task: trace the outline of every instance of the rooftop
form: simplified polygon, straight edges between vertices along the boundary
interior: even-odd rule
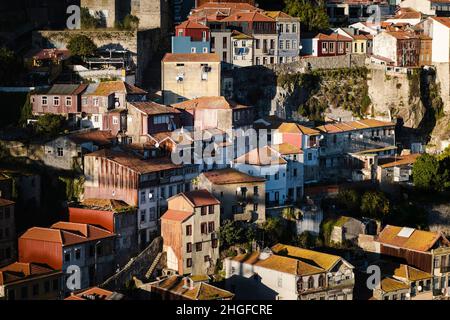
[[[121,200],[109,199],[100,199],[88,198],[90,199],[85,199],[77,205],[80,207],[88,209],[106,211],[118,212],[122,212],[124,210],[131,208],[127,203]]]
[[[193,212],[177,210],[169,209],[161,216],[161,220],[169,220],[174,221],[183,222],[193,215]]]
[[[278,127],[278,131],[282,133],[296,133],[310,135],[319,135],[320,131],[313,128],[311,128],[295,123],[284,122]]]
[[[139,88],[133,85],[131,85],[123,81],[105,81],[98,83],[90,84],[87,90],[87,95],[104,96],[108,96],[116,92],[120,93],[129,94],[137,94],[144,95],[148,93],[144,90]]]
[[[184,29],[182,28],[189,29],[209,29],[209,27],[205,25],[192,20],[187,20],[176,26],[176,29]]]
[[[98,146],[104,146],[111,145],[117,138],[112,134],[110,130],[89,130],[89,131],[71,133],[71,134],[67,135],[68,139],[72,141],[77,144],[80,144],[90,142]]]
[[[169,114],[172,113],[180,113],[180,111],[174,108],[154,102],[150,101],[145,101],[147,102],[129,102],[129,105],[130,104],[143,113],[149,115]]]
[[[203,206],[220,204],[220,201],[215,198],[208,190],[204,189],[199,189],[201,190],[196,190],[185,192],[179,194],[189,201],[194,207],[198,207]]]
[[[20,281],[31,279],[38,276],[47,275],[55,273],[62,273],[49,267],[38,265],[39,264],[29,263],[15,262],[1,268],[0,269],[0,285],[4,285]]]
[[[88,85],[84,84],[55,84],[48,89],[36,90],[37,95],[38,94],[57,95],[76,95],[81,93],[86,89]]]
[[[395,126],[395,123],[382,121],[374,119],[364,119],[360,120],[346,122],[339,122],[326,124],[315,128],[326,133],[335,133],[344,132],[363,129],[378,128]]]
[[[173,104],[172,107],[179,109],[187,110],[200,109],[236,109],[249,108],[249,106],[242,105],[237,103],[222,96],[204,96],[206,97],[201,97]]]
[[[409,289],[409,285],[406,284],[398,280],[393,279],[393,278],[386,277],[382,279],[380,283],[381,287],[381,290],[385,292],[392,292],[400,290],[404,290]]]
[[[266,146],[260,148],[256,148],[245,154],[239,157],[234,160],[235,163],[243,163],[251,165],[261,166],[278,165],[282,165],[287,164],[287,161],[281,157],[279,153],[270,147]]]
[[[409,165],[415,163],[415,162],[420,155],[421,154],[411,154],[407,155],[402,155],[394,157],[379,159],[379,166],[384,169],[398,166]]]
[[[260,182],[264,182],[265,180],[264,178],[251,176],[247,174],[231,168],[203,172],[202,175],[206,178],[212,183],[218,185],[234,184],[247,183]]]
[[[15,204],[15,202],[7,199],[1,198],[0,199],[0,207],[11,205]]]
[[[445,26],[445,27],[450,28],[450,17],[432,17],[430,18],[440,23]],[[447,0],[446,2],[448,2]]]
[[[434,232],[419,230],[411,228],[406,228],[395,226],[390,225],[386,225],[384,229],[381,232],[378,237],[378,242],[384,245],[403,248],[416,251],[426,252],[430,250],[441,239],[443,243],[448,245],[448,240],[439,232]]]
[[[74,293],[65,299],[66,300],[119,300],[123,299],[123,295],[119,293],[110,291],[97,287],[92,287],[92,288],[78,292],[79,293]]]
[[[221,59],[218,54],[214,53],[187,53],[189,54],[181,53],[166,53],[162,60],[164,62],[215,62],[220,63]]]
[[[275,23],[275,21],[273,18],[258,12],[254,11],[252,12],[241,12],[235,13],[221,20],[221,21],[226,22],[271,22]]]
[[[282,144],[278,144],[272,145],[270,146],[282,155],[302,154],[303,152],[300,147],[295,146],[288,143],[280,143]]]

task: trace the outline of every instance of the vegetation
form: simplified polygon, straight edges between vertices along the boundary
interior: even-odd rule
[[[10,85],[14,83],[20,75],[22,71],[22,64],[13,51],[5,47],[0,47],[0,85]]]
[[[368,217],[377,219],[381,219],[388,214],[390,210],[390,206],[389,201],[384,194],[378,191],[368,191],[362,196],[361,201],[361,211],[364,215]]]
[[[302,30],[307,31],[315,31],[329,28],[329,20],[324,3],[322,1],[317,5],[311,1],[307,0],[285,0],[285,7],[284,11],[290,15],[299,18],[300,20]]]
[[[95,29],[101,27],[102,21],[102,19],[91,15],[88,8],[82,7],[80,12],[81,24],[81,28],[89,30],[90,29]]]
[[[139,26],[139,18],[133,15],[129,14],[122,20],[124,21],[120,22],[116,22],[116,23],[115,27],[120,30],[137,30]]]
[[[37,118],[35,125],[35,130],[36,134],[49,138],[56,136],[63,131],[66,125],[66,121],[64,117],[60,115],[50,114],[45,114]]]
[[[316,247],[319,247],[323,245],[323,243],[320,237],[313,235],[311,232],[305,231],[297,237],[295,244],[295,245],[303,248],[312,249]]]
[[[79,34],[74,36],[70,39],[68,44],[67,47],[71,52],[72,55],[75,56],[85,59],[86,57],[91,56],[96,52],[97,48],[95,44],[92,40],[92,39],[85,35],[84,35]]]
[[[256,231],[252,225],[245,225],[245,227],[242,223],[234,221],[228,220],[227,219],[219,229],[219,237],[220,243],[222,248],[228,248],[234,245],[241,245],[250,243],[256,239]]]
[[[27,93],[23,92],[0,92],[0,99],[4,105],[9,107],[2,109],[2,115],[0,118],[0,128],[13,125],[13,126],[19,123],[21,124],[25,113],[31,113],[31,107],[29,103],[29,98]],[[28,107],[28,111],[23,109],[27,109]]]
[[[450,188],[450,148],[448,148],[439,156],[428,154],[424,154],[418,157],[413,166],[413,180],[415,187],[426,192],[440,192]]]

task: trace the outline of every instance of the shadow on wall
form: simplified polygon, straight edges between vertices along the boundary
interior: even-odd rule
[[[261,281],[261,277],[255,273],[254,275],[249,278],[239,275],[235,275],[225,280],[225,288],[235,294],[235,300],[276,300],[278,293],[265,285]]]

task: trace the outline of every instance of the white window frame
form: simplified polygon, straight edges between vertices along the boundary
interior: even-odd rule
[[[65,100],[66,106],[72,106],[72,97],[66,97]]]
[[[53,105],[56,106],[60,106],[60,97],[58,96],[54,96],[53,99]]]
[[[46,96],[42,96],[41,101],[42,105],[48,105],[48,97]]]

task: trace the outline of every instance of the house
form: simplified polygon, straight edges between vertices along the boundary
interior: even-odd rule
[[[144,296],[151,300],[200,300],[204,301],[209,300],[231,300],[234,298],[234,294],[226,290],[214,286],[203,279],[203,277],[193,276],[187,276],[174,275],[163,277],[156,281],[145,284],[138,287],[138,290],[146,293]]]
[[[172,53],[210,53],[210,34],[209,27],[203,24],[201,24],[195,21],[188,20],[183,22],[175,27],[175,36],[172,36]]]
[[[302,55],[306,55],[318,57],[331,56],[335,56],[348,54],[352,52],[352,38],[349,36],[345,36],[338,33],[326,33],[306,34],[302,37],[301,42],[302,47],[301,51]]]
[[[203,96],[197,98],[173,104],[172,107],[182,111],[181,117],[183,125],[197,130],[212,129],[217,129],[225,131],[238,128],[246,129],[250,128],[253,120],[253,107],[240,104],[221,96]]]
[[[144,102],[128,102],[128,123],[130,123],[127,129],[127,135],[131,138],[133,142],[145,142],[149,139],[148,135],[152,135],[161,132],[170,132],[180,127],[181,126],[180,111],[171,107],[163,105],[150,101]]]
[[[291,16],[281,11],[268,11],[264,14],[276,21],[276,28],[278,31],[277,54],[278,59],[278,63],[287,63],[297,61],[299,57],[300,53],[300,22],[299,18]]]
[[[432,38],[432,47],[431,51],[432,57],[431,59],[433,63],[446,63],[450,62],[450,17],[431,17],[424,21],[424,35]]]
[[[201,189],[206,189],[221,201],[220,214],[221,221],[226,220],[256,222],[261,223],[265,221],[265,178],[252,176],[232,168],[209,171],[201,173],[197,179],[198,180],[197,187]]]
[[[381,25],[377,25],[373,23],[363,22],[355,22],[357,23],[350,24],[348,27],[352,29],[354,29],[359,33],[369,34],[373,36],[379,33],[381,28],[380,29]]]
[[[34,83],[39,83],[48,84],[53,82],[60,74],[64,65],[66,65],[71,56],[70,50],[51,48],[53,49],[33,49],[25,54],[24,59],[25,66],[29,71],[28,77],[32,79]]]
[[[377,5],[381,16],[380,15],[381,20],[390,15],[393,10],[392,9],[391,3],[385,0],[378,1],[370,0],[357,1],[347,0],[334,0],[332,1],[328,1],[325,3],[327,14],[331,23],[336,24],[349,23],[364,22],[368,20],[368,18],[372,12],[370,5]]]
[[[97,226],[117,235],[115,239],[114,251],[115,253],[115,263],[120,266],[125,265],[130,259],[136,255],[138,251],[137,226],[137,209],[130,206],[123,201],[110,199],[84,199],[81,203],[73,204],[69,204],[68,210],[69,214],[69,222],[89,224]]]
[[[419,66],[428,66],[432,64],[432,44],[433,42],[431,37],[421,34],[419,34],[420,45],[419,56]]]
[[[339,216],[335,221],[332,228],[330,236],[330,242],[341,244],[347,241],[355,243],[357,242],[360,234],[367,235],[376,235],[378,230],[378,226],[376,221],[367,218],[357,219],[352,217],[346,216]]]
[[[373,45],[372,43],[373,37],[371,34],[354,28],[337,28],[333,30],[342,36],[351,37],[353,40],[351,53],[358,54],[371,54]]]
[[[221,91],[220,83],[221,79],[221,71],[220,58],[217,54],[211,53],[192,53],[188,54],[176,53],[167,53],[162,60],[162,74],[161,78],[163,103],[169,105],[186,100],[193,99],[203,96],[219,96]]]
[[[2,198],[0,198],[0,266],[4,265],[11,262],[16,256],[16,237],[15,216],[14,212],[15,202]]]
[[[432,300],[432,285],[433,275],[429,273],[420,270],[409,265],[400,263],[383,260],[379,260],[372,263],[380,268],[382,279],[379,286],[375,287],[373,295],[376,300]]]
[[[354,277],[353,266],[341,257],[282,244],[276,244],[271,249],[267,248],[262,251],[238,255],[231,258],[226,258],[224,264],[226,273],[225,278],[226,288],[235,293],[237,299],[282,300],[353,300]]]
[[[391,65],[399,67],[416,67],[419,65],[420,47],[420,40],[417,34],[406,31],[385,31],[378,34],[373,37],[373,55],[383,57],[391,61]]]
[[[124,295],[120,293],[116,292],[112,292],[98,287],[93,287],[88,289],[77,292],[72,292],[70,296],[63,300],[71,300],[88,301],[111,300],[124,300]]]
[[[175,271],[182,275],[186,274],[199,275],[212,274],[219,258],[219,247],[218,232],[220,225],[220,201],[215,198],[210,192],[205,189],[180,193],[168,199],[168,209],[161,218],[161,235],[164,239],[163,246],[163,251],[167,253],[167,268]]]
[[[265,190],[265,194],[266,208],[271,206],[274,207],[284,205],[287,200],[287,179],[286,174],[288,162],[274,149],[268,146],[265,146],[261,148],[256,148],[245,154],[235,159],[232,167],[251,176],[264,177],[266,181]]]
[[[450,247],[450,243],[442,233],[419,230],[411,228],[386,225],[378,236],[377,241],[380,245],[380,254],[387,256],[391,256],[402,260],[407,264],[433,275],[432,290],[434,296],[448,296],[449,292],[449,285],[450,263],[449,259]]]
[[[397,146],[389,146],[387,147],[378,148],[372,149],[368,149],[349,154],[350,157],[349,164],[352,170],[352,181],[361,181],[370,180],[374,182],[377,178],[377,170],[379,159],[393,157],[395,157],[397,150]]]
[[[295,123],[284,122],[276,128],[273,137],[273,143],[275,144],[286,143],[300,148],[303,152],[304,182],[305,184],[310,183],[317,182],[319,178],[319,142],[321,133],[318,129],[311,128]]]
[[[53,269],[62,271],[64,273],[72,273],[71,267],[76,266],[80,268],[80,289],[88,287],[105,280],[114,273],[114,239],[116,235],[113,233],[93,225],[79,223],[65,222],[57,222],[49,228],[35,227],[30,228],[21,235],[18,240],[19,262],[28,263],[45,264]],[[64,291],[69,290],[65,286]]]
[[[0,300],[54,300],[61,299],[64,286],[64,277],[62,272],[43,265],[32,263],[15,262],[0,268]]]
[[[400,4],[400,7],[393,18],[386,19],[385,22],[390,22],[395,24],[400,23],[406,23],[412,26],[414,26],[422,21],[422,18],[423,14],[419,11],[417,11],[413,6],[412,8],[406,7],[402,7]]]
[[[321,177],[331,176],[335,174],[344,176],[348,178],[351,176],[351,156],[347,156],[348,153],[353,153],[365,150],[382,148],[394,145],[395,137],[395,124],[390,122],[382,121],[374,119],[362,119],[348,122],[336,122],[323,125],[315,128],[322,133],[319,142],[319,161]]]
[[[198,170],[195,165],[174,164],[169,157],[151,157],[147,154],[141,155],[121,149],[113,150],[104,149],[85,155],[84,160],[84,171],[86,178],[84,189],[85,198],[113,199],[124,201],[131,206],[138,208],[138,225],[139,235],[138,242],[142,249],[159,233],[158,219],[167,208],[167,198],[181,192],[190,190],[191,180],[197,176]]]
[[[448,12],[450,9],[450,2],[446,0],[404,0],[399,3],[400,8],[413,8],[423,14],[429,16],[445,17],[448,16]]]
[[[233,30],[231,33],[231,42],[233,46],[231,53],[231,59],[234,66],[241,67],[245,67],[254,65],[254,43],[255,41],[253,37],[238,31],[239,30]]]
[[[43,154],[42,161],[47,166],[64,170],[75,170],[82,171],[83,165],[83,155],[87,153],[96,151],[100,149],[109,147],[115,144],[117,138],[108,130],[87,129],[83,130],[77,131],[65,135],[61,135],[51,140],[44,143],[43,147]]]
[[[413,165],[417,159],[421,154],[409,154],[407,155],[403,155],[380,159],[378,160],[377,173],[377,179],[379,183],[381,188],[388,188],[390,184],[401,183],[407,183],[412,184],[412,169]]]

